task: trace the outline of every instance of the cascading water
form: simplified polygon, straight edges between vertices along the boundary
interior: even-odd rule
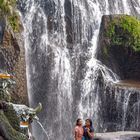
[[[109,69],[96,59],[96,54],[98,37],[100,26],[101,18],[103,14],[124,14],[138,15],[140,7],[140,1],[128,0],[62,0],[18,0],[19,5],[25,30],[24,32],[25,40],[27,71],[28,88],[30,104],[34,107],[38,102],[42,102],[44,108],[41,115],[39,117],[41,122],[48,133],[50,140],[58,139],[59,140],[73,140],[72,131],[76,118],[80,117],[84,119],[88,117],[94,119],[96,132],[104,131],[108,130],[107,125],[104,121],[103,117],[107,117],[102,109],[105,104],[102,103],[102,98],[106,98],[109,92],[108,87],[108,83],[117,81],[118,77]],[[33,129],[34,134],[37,140],[46,140],[46,136],[39,128],[37,124],[34,124]],[[122,107],[124,111],[124,115],[121,121],[125,121],[128,101]],[[105,90],[101,89],[100,77],[101,75],[106,86]],[[114,127],[124,130],[125,123],[122,127]],[[126,94],[127,99],[128,95]]]
[[[47,140],[49,140],[49,138],[48,134],[42,124],[38,121],[37,122],[42,129],[45,134],[47,138]]]

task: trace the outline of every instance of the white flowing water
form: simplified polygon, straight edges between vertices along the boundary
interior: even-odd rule
[[[96,131],[104,131],[102,126],[106,126],[101,116],[102,108],[101,91],[100,87],[97,83],[99,75],[102,75],[104,83],[115,82],[118,80],[118,76],[96,59],[98,37],[102,15],[107,14],[127,14],[139,16],[139,8],[140,10],[139,0],[135,1],[131,0],[67,0],[19,0],[19,9],[21,13],[24,26],[24,31],[26,55],[28,91],[30,103],[34,107],[38,102],[42,102],[43,106],[43,110],[39,117],[44,129],[48,132],[50,140],[72,140],[73,138],[72,130],[78,116],[84,119],[89,117],[93,119]],[[46,140],[46,137],[42,131],[34,124],[33,131],[37,140]],[[123,107],[123,112],[127,111],[127,101]],[[124,121],[126,116],[124,115],[120,121]],[[125,129],[122,125],[120,128]]]
[[[47,140],[49,140],[49,137],[45,129],[42,124],[38,121],[37,122],[42,129],[45,134],[47,138]]]

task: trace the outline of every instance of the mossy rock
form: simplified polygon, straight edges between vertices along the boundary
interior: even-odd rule
[[[0,88],[0,99],[1,101],[5,101],[9,102],[11,99],[11,98],[10,94],[6,93],[2,90]]]
[[[19,118],[18,118],[16,113],[12,105],[7,105],[6,110],[5,108],[4,114],[7,118],[9,121],[9,122],[14,129],[18,131],[20,131],[20,126],[19,125],[20,123]]]
[[[140,79],[140,62],[139,64],[140,56],[140,21],[136,18],[131,16],[123,15],[104,15],[102,18],[99,35],[97,53],[97,59],[99,60],[110,69],[120,77],[120,79],[125,80],[134,80],[139,81]]]
[[[0,133],[3,138],[7,140],[28,140],[28,138],[23,134],[19,132],[14,129],[13,128],[9,122],[7,118],[4,114],[2,110],[0,110]]]
[[[106,36],[110,39],[111,45],[112,46],[118,46],[127,47],[127,48],[129,47],[135,51],[136,52],[140,52],[140,20],[139,20],[136,18],[132,16],[124,15],[120,15],[122,16],[115,17],[108,26],[108,30],[106,34]]]
[[[21,27],[19,15],[16,11],[16,0],[0,0],[0,17],[4,17],[3,16],[7,19],[8,23],[7,24],[11,26],[14,32],[19,32],[20,30],[20,25]]]
[[[8,91],[8,90],[7,86],[9,86],[10,88],[10,83],[8,81],[1,79],[0,80],[0,99],[1,101],[5,101],[10,102],[11,100],[11,96],[9,92]],[[2,86],[6,84],[8,85],[6,86],[7,87]]]
[[[20,23],[20,19],[17,13],[18,12],[14,12],[14,14],[8,17],[8,21],[14,32],[19,32],[20,30],[20,25],[21,27]]]
[[[18,115],[17,117],[17,114],[15,110],[14,109],[12,104],[7,104],[6,107],[6,109],[4,109],[4,114],[7,118],[10,124],[15,130],[27,135],[28,132],[27,129],[21,129],[20,126],[20,119]]]

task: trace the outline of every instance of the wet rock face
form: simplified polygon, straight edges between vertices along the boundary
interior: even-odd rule
[[[124,87],[123,88],[117,87],[112,86],[108,85],[105,92],[106,95],[103,95],[102,98],[104,109],[102,110],[103,112],[102,116],[104,121],[103,125],[105,126],[103,127],[107,129],[105,130],[109,132],[112,131],[118,131],[125,130],[139,131],[140,129],[139,125],[140,125],[139,120],[140,122],[139,115],[139,102],[140,92],[135,89],[128,89]],[[107,103],[109,104],[106,104]]]
[[[11,89],[10,92],[12,95],[12,101],[18,103],[23,103],[28,104],[27,92],[26,81],[26,77],[25,56],[23,39],[20,33],[14,33],[11,29],[7,28],[6,23],[5,25],[5,20],[4,18],[0,18],[0,72],[6,71],[14,75],[14,79],[16,82],[16,89],[15,87],[12,91]]]
[[[99,113],[100,124],[97,132],[107,132],[126,131],[139,131],[140,129],[140,117],[139,119],[140,114],[139,110],[140,102],[139,103],[140,97],[140,89],[135,87],[129,87],[124,84],[124,85],[115,84],[111,82],[106,83],[103,78],[102,74],[100,74],[96,84],[97,84],[99,97],[100,102],[99,109],[98,113]]]
[[[21,133],[21,130],[19,124],[19,119],[15,111],[12,106],[6,103],[10,101],[18,103],[24,103],[28,104],[27,92],[26,91],[26,86],[25,57],[24,53],[23,40],[20,33],[15,33],[11,30],[13,29],[8,28],[5,22],[5,18],[0,17],[0,73],[4,73],[7,72],[13,75],[14,79],[15,82],[16,80],[16,84],[15,88],[8,89],[4,86],[6,86],[4,82],[7,79],[0,79],[0,140],[26,140],[28,139],[25,135]]]
[[[126,80],[122,85],[110,83],[105,83],[104,80],[101,75],[99,79],[98,78],[98,83],[100,87],[100,93],[101,93],[100,97],[102,102],[101,105],[101,111],[100,115],[102,119],[100,120],[103,120],[101,128],[106,128],[102,131],[108,132],[113,131],[130,130],[135,131],[139,131],[140,129],[139,109],[140,103],[139,101],[140,97],[140,90],[135,81],[140,80],[140,62],[139,64],[140,58],[140,52],[138,51],[134,51],[131,46],[116,45],[112,44],[111,40],[107,35],[107,31],[108,33],[110,23],[114,20],[118,20],[119,16],[111,15],[113,16],[103,16],[100,30],[98,46],[97,57],[100,61],[108,67],[119,76],[121,80]],[[117,33],[122,32],[119,28],[115,28]],[[125,40],[125,36],[121,39]]]
[[[1,19],[0,22],[0,43],[1,45],[3,40],[4,30],[6,25],[4,19]]]
[[[0,140],[6,140],[1,136],[0,136]]]
[[[7,105],[6,102],[2,101],[0,103],[0,110],[6,110],[7,109]]]
[[[116,73],[120,76],[121,79],[127,79],[140,80],[140,65],[139,60],[140,62],[140,52],[137,52],[133,50],[131,46],[115,45],[112,44],[110,40],[111,39],[106,36],[108,29],[109,31],[109,27],[108,25],[114,20],[118,20],[116,19],[120,16],[103,16],[101,25],[99,39],[99,43],[98,48],[99,50],[97,55],[98,59],[110,68]],[[121,32],[120,29],[116,27],[116,33],[123,32],[123,29]],[[125,41],[125,36],[121,39],[124,39]]]

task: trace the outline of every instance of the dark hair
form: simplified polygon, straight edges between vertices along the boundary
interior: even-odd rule
[[[87,119],[85,120],[90,122],[90,127],[94,127],[92,126],[93,124],[91,119]]]
[[[81,119],[79,117],[76,122],[76,127]]]

